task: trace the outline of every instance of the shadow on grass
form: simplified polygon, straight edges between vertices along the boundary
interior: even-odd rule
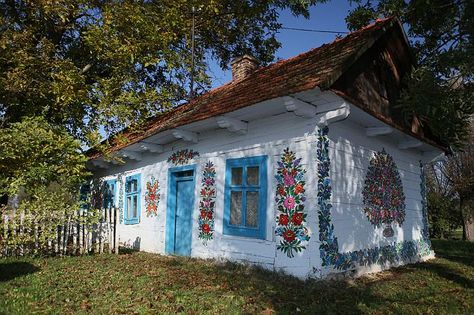
[[[13,262],[9,263],[4,263],[0,264],[0,282],[8,281],[24,275],[31,274],[35,272],[39,271],[39,268],[29,263],[25,262]]]
[[[412,268],[430,271],[447,280],[452,281],[465,288],[474,289],[474,281],[471,279],[465,277],[459,273],[459,271],[452,269],[447,266],[429,262],[426,262],[422,264],[416,264],[412,265]]]
[[[173,283],[179,287],[188,286],[194,278],[209,279],[212,283],[221,285],[223,296],[233,295],[245,298],[247,306],[244,306],[243,313],[257,313],[263,311],[259,309],[252,309],[252,304],[260,305],[265,304],[277,314],[362,314],[359,305],[371,305],[375,303],[384,303],[384,299],[379,296],[373,295],[370,285],[359,286],[350,280],[336,280],[320,281],[311,279],[304,281],[289,275],[266,270],[257,266],[238,264],[227,262],[212,262],[204,265],[194,260],[181,257],[164,258],[160,263],[167,271],[167,276],[174,279]]]
[[[432,245],[437,257],[440,257],[469,266],[474,266],[474,243],[472,242],[457,240],[459,241],[445,240],[441,240],[437,239],[432,241]]]

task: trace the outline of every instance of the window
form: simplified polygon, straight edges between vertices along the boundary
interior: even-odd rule
[[[114,207],[115,207],[116,184],[116,179],[111,179],[113,180],[108,180],[104,182],[103,193],[103,207],[106,209],[110,209]]]
[[[266,207],[267,179],[266,168],[267,156],[258,156],[249,158],[229,159],[226,162],[225,195],[224,228],[224,234],[258,238],[265,239]]]
[[[135,175],[126,177],[125,186],[125,195],[124,218],[124,224],[138,224],[140,216],[140,190],[141,192],[140,185],[140,174]]]

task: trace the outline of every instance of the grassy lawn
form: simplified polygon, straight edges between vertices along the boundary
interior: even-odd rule
[[[36,258],[0,259],[0,314],[54,313],[164,313],[219,314],[262,313],[266,314],[295,313],[323,314],[330,313],[355,314],[472,314],[474,310],[474,244],[458,241],[448,241],[434,240],[433,244],[439,258],[425,263],[410,265],[355,280],[339,281],[301,281],[294,278],[236,264],[217,265],[210,262],[196,259],[178,258],[142,253],[61,258]]]

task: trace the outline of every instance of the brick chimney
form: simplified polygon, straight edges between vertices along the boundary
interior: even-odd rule
[[[241,80],[245,78],[252,73],[258,68],[258,60],[253,57],[249,55],[243,55],[245,56],[238,57],[234,59],[231,63],[232,71],[232,79],[233,81],[237,81]]]

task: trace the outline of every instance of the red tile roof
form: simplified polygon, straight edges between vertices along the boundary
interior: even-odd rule
[[[354,32],[343,38],[301,54],[289,59],[283,60],[259,69],[244,79],[237,82],[233,81],[210,91],[174,109],[152,118],[144,126],[141,131],[124,131],[121,135],[129,140],[126,144],[112,138],[110,152],[116,151],[120,149],[157,133],[191,123],[230,112],[267,100],[312,89],[318,87],[322,90],[329,89],[331,85],[343,73],[366,51],[371,47],[378,38],[385,33],[386,29],[395,25],[399,25],[398,21],[392,18],[379,20],[373,24]],[[95,158],[100,156],[99,152],[91,150],[88,157]]]

